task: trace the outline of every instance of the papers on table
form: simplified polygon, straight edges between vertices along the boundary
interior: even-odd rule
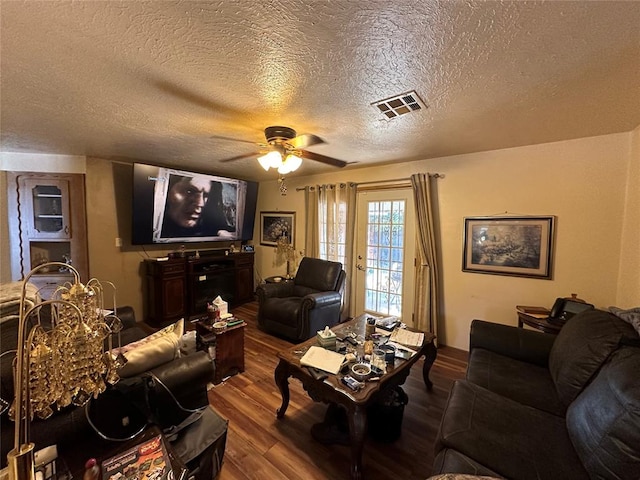
[[[392,316],[380,318],[376,320],[376,327],[383,329],[390,332],[394,330],[400,323],[398,317]]]
[[[424,333],[420,332],[415,332],[409,331],[405,329],[397,329],[390,335],[390,341],[398,343],[404,345],[412,347],[421,347],[424,341]]]
[[[301,359],[299,363],[303,366],[307,366],[314,367],[332,374],[337,374],[344,361],[345,356],[336,352],[332,351],[316,346],[311,346]]]

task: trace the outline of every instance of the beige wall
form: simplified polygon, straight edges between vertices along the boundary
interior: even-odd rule
[[[575,293],[600,307],[607,307],[621,301],[618,294],[621,263],[626,263],[621,255],[627,176],[629,168],[629,143],[631,134],[627,133],[392,165],[387,167],[345,171],[314,177],[288,178],[288,196],[280,197],[276,181],[260,185],[259,210],[295,210],[297,214],[297,245],[301,245],[304,232],[304,193],[295,191],[296,187],[309,184],[350,180],[355,182],[406,177],[414,172],[444,172],[445,178],[438,181],[443,266],[444,308],[443,343],[467,350],[469,325],[472,319],[478,318],[516,325],[515,304],[551,306],[556,297]],[[554,275],[552,280],[546,280],[466,273],[461,271],[464,216],[500,215],[506,213],[514,215],[553,215],[557,216]],[[282,267],[273,267],[273,249],[257,246],[258,267],[262,276],[282,274]],[[628,251],[640,244],[637,229],[624,228],[625,244]],[[623,306],[640,305],[636,274],[636,285],[625,296]],[[638,271],[631,268],[626,277]],[[630,188],[638,184],[632,181]]]
[[[144,245],[131,245],[132,169],[132,165],[95,158],[87,158],[86,185],[87,220],[90,270],[92,277],[113,282],[117,288],[117,306],[129,305],[133,307],[139,320],[144,320],[145,276],[143,264],[144,259],[164,256],[171,251],[177,249],[175,245],[168,249],[164,246]],[[212,248],[220,248],[230,245],[226,242],[201,244],[201,249]],[[121,238],[123,247],[116,247],[116,238]]]
[[[312,177],[292,177],[288,179],[288,196],[280,197],[277,181],[261,183],[257,211],[297,211],[297,247],[303,246],[304,222],[303,192],[296,192],[296,187],[310,184],[350,180],[355,182],[406,177],[415,172],[439,172],[447,175],[438,182],[443,264],[444,308],[443,343],[467,350],[469,322],[474,318],[482,318],[506,324],[516,325],[515,304],[550,305],[556,297],[576,293],[600,307],[616,304],[623,307],[640,306],[638,207],[640,171],[640,131],[533,146],[355,170],[344,170]],[[91,275],[117,284],[118,305],[131,304],[141,318],[143,310],[143,279],[141,264],[144,258],[164,255],[168,251],[155,247],[130,246],[131,166],[89,157],[86,167],[89,254]],[[528,215],[556,215],[557,221],[554,279],[545,280],[467,273],[461,271],[463,217],[506,213]],[[256,229],[256,271],[262,277],[283,273],[285,267],[275,265],[273,248],[260,246]],[[115,247],[115,237],[123,238],[124,248]],[[3,253],[6,232],[2,230],[1,235]]]
[[[620,267],[618,281],[618,292],[616,304],[623,308],[631,308],[640,306],[640,179],[640,126],[630,133],[629,146],[630,151],[628,169],[628,179],[626,187],[626,194],[623,229],[621,240],[621,248]]]

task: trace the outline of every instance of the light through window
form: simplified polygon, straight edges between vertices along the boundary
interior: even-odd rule
[[[365,310],[386,315],[402,316],[402,295],[405,229],[405,210],[406,206],[404,200],[368,202],[368,209],[367,232],[368,243],[365,278]]]
[[[336,261],[345,265],[346,249],[347,215],[347,207],[346,202],[338,202],[335,206],[320,203],[319,214],[320,258],[331,261]]]

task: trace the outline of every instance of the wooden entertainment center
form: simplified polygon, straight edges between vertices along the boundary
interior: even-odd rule
[[[192,255],[165,260],[149,259],[143,260],[146,274],[145,293],[146,302],[145,309],[145,321],[155,327],[162,327],[181,319],[192,320],[206,315],[206,305],[220,295],[227,302],[231,308],[253,300],[254,296],[254,252],[231,253],[227,250],[213,250],[200,253],[199,257]]]

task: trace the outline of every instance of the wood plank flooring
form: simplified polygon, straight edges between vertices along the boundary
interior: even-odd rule
[[[232,310],[236,316],[245,320],[248,325],[245,329],[245,372],[230,378],[209,391],[210,404],[223,417],[229,419],[229,427],[224,464],[219,480],[275,479],[290,480],[349,480],[350,447],[337,445],[326,446],[314,441],[310,434],[310,426],[323,420],[327,405],[313,402],[296,379],[290,379],[290,403],[284,419],[276,420],[276,411],[281,404],[281,396],[272,376],[277,363],[276,352],[292,344],[258,330],[256,319],[257,302],[252,302]],[[421,377],[423,358],[416,364],[403,387],[409,398],[409,404],[405,407],[401,437],[392,444],[378,443],[371,439],[366,439],[363,457],[364,473],[367,480],[388,479],[393,478],[405,480],[424,479],[430,476],[433,460],[433,446],[444,407],[453,381],[464,376],[467,364],[467,352],[441,346],[430,377],[434,384],[433,390],[428,393]]]

